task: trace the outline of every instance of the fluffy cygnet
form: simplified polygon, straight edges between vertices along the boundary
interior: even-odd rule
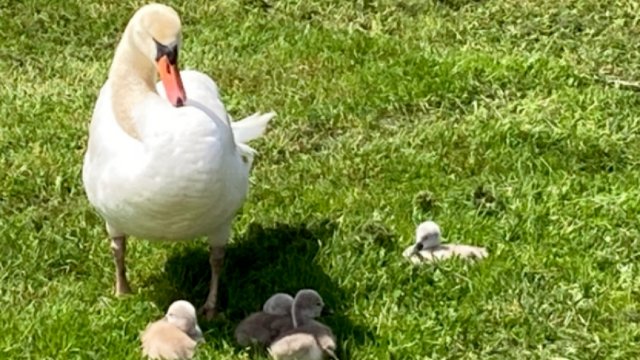
[[[441,244],[441,231],[439,226],[433,221],[425,221],[418,226],[416,230],[416,240],[415,244],[409,247],[403,252],[403,256],[410,259],[413,263],[430,262],[440,260],[448,259],[452,257],[456,257],[472,259],[481,259],[487,257],[488,253],[485,248],[459,244]]]
[[[294,328],[282,332],[269,348],[269,352],[272,357],[277,360],[319,360],[329,357],[333,359],[337,359],[335,354],[336,344],[336,340],[330,328],[313,319],[320,316],[324,309],[324,303],[320,295],[314,290],[307,289],[297,292],[292,309],[292,316]]]
[[[268,346],[280,333],[284,329],[292,328],[293,324],[291,312],[294,300],[291,295],[283,293],[277,293],[272,296],[264,303],[262,311],[253,313],[239,323],[235,331],[235,337],[237,342],[242,346],[250,346],[255,345]]]
[[[141,336],[142,348],[143,355],[151,359],[161,359],[165,360],[182,359],[191,359],[194,354],[196,346],[198,342],[204,342],[202,332],[197,323],[196,310],[192,304],[182,299],[171,304],[165,316],[161,319],[148,325]]]
[[[263,308],[263,312],[275,315],[290,315],[294,300],[292,296],[286,293],[277,293],[272,296],[264,303]]]

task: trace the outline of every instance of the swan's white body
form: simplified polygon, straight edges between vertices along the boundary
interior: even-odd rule
[[[116,294],[130,293],[125,264],[126,236],[131,235],[152,240],[187,240],[199,236],[207,236],[209,240],[211,274],[210,291],[203,308],[206,317],[211,318],[215,313],[218,284],[226,245],[229,239],[233,217],[247,196],[249,176],[254,150],[244,143],[264,134],[268,121],[276,114],[254,115],[233,124],[220,98],[217,86],[209,76],[197,71],[179,71],[178,56],[181,39],[181,19],[171,7],[159,4],[148,4],[137,10],[130,20],[116,49],[107,80],[100,92],[93,113],[83,168],[83,181],[89,201],[105,220],[110,238],[116,267]],[[158,73],[162,82],[156,83]]]
[[[235,213],[241,206],[247,194],[252,152],[247,145],[236,146],[232,127],[214,81],[205,74],[195,71],[182,71],[181,75],[188,98],[185,106],[177,108],[167,102],[161,85],[156,86],[161,96],[150,95],[133,110],[142,142],[129,136],[116,121],[111,104],[111,88],[108,80],[102,88],[96,104],[90,130],[89,144],[83,168],[83,179],[89,200],[108,223],[110,235],[115,236],[126,234],[153,240],[182,240],[204,235],[217,237],[216,232],[227,232]],[[272,113],[258,117],[252,117],[236,123],[245,126],[250,132],[238,125],[236,136],[245,141],[261,135]]]

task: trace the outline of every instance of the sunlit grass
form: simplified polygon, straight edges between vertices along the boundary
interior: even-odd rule
[[[640,287],[638,261],[640,101],[636,92],[598,80],[611,77],[635,82],[639,77],[640,43],[637,6],[632,3],[588,0],[546,2],[502,0],[480,1],[194,1],[174,4],[184,22],[183,68],[196,68],[217,80],[229,110],[236,120],[259,110],[279,113],[266,137],[252,144],[258,151],[250,196],[236,222],[221,286],[221,319],[202,324],[207,342],[198,352],[198,359],[241,359],[259,357],[234,345],[232,327],[274,292],[316,287],[337,314],[323,319],[338,335],[341,359],[636,358],[640,355]],[[117,4],[31,1],[0,3],[0,98],[0,240],[0,352],[3,358],[66,359],[138,359],[138,335],[146,323],[160,316],[172,300],[183,297],[200,306],[206,295],[209,275],[205,240],[173,245],[132,239],[127,257],[134,296],[122,299],[113,297],[113,263],[102,222],[89,205],[82,190],[80,170],[93,103],[104,80],[117,39],[140,0]],[[428,217],[440,223],[448,240],[488,247],[491,257],[475,265],[458,261],[414,269],[400,254],[411,241],[415,225]]]

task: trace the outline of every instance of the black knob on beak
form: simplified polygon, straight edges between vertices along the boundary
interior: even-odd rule
[[[168,45],[162,44],[154,39],[156,46],[157,52],[156,57],[156,61],[164,56],[167,56],[168,62],[172,65],[176,65],[178,58],[178,43],[174,42]]]

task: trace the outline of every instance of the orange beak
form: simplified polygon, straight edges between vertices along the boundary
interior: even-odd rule
[[[177,63],[172,65],[169,61],[168,57],[165,54],[156,61],[157,68],[168,99],[173,106],[178,107],[183,106],[186,101],[186,95],[178,68]]]

